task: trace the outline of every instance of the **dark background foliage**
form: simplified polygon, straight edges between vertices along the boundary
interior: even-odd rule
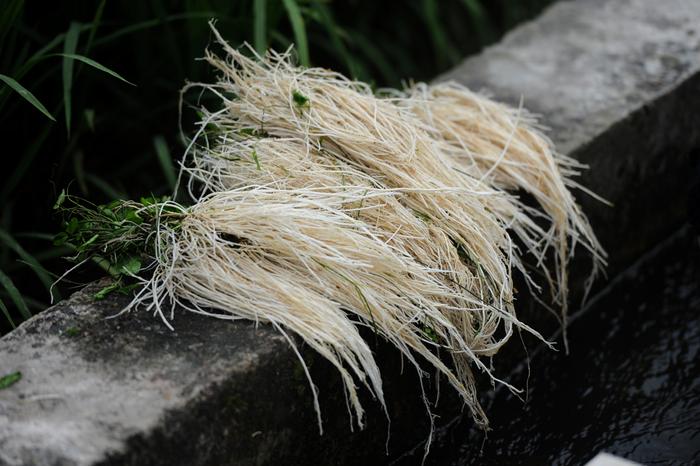
[[[184,151],[178,135],[178,94],[185,81],[213,81],[212,71],[198,59],[212,39],[207,22],[214,17],[222,34],[235,47],[248,40],[258,51],[270,47],[282,50],[295,43],[300,64],[329,67],[378,86],[400,86],[404,80],[428,80],[499,38],[508,28],[538,13],[550,0],[407,0],[402,2],[297,0],[75,1],[55,2],[4,0],[0,10],[0,126],[2,133],[2,183],[0,189],[0,334],[49,305],[48,287],[70,264],[61,258],[71,254],[70,248],[53,246],[53,236],[60,226],[52,208],[62,188],[99,204],[115,199],[169,193],[174,163]],[[88,267],[70,278],[81,283],[95,277],[99,270]],[[56,290],[65,296],[76,285],[67,280]],[[24,99],[12,83],[18,83],[32,95]],[[42,104],[55,121],[38,110]],[[111,70],[134,85],[109,74]]]

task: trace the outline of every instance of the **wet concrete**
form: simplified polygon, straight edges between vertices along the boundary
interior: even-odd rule
[[[522,387],[529,381],[527,400],[523,402],[505,390],[500,390],[487,404],[493,430],[487,436],[472,427],[470,420],[462,419],[441,435],[428,460],[429,465],[583,464],[601,450],[645,464],[700,464],[700,238],[686,227],[612,282],[608,288],[580,313],[570,327],[570,354],[538,350],[531,354],[530,375],[524,363],[513,376],[512,381]],[[399,464],[413,464],[417,459],[409,457]]]

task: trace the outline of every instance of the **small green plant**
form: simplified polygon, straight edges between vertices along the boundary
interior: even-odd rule
[[[176,224],[183,214],[183,208],[171,201],[169,197],[143,197],[138,201],[128,201],[118,200],[102,205],[96,205],[62,192],[54,207],[64,218],[61,232],[55,237],[54,244],[58,246],[69,245],[75,252],[71,260],[80,263],[91,260],[101,267],[113,278],[114,282],[99,290],[95,295],[95,299],[103,299],[113,291],[129,292],[139,284],[131,282],[148,264],[156,254],[157,228],[161,222]]]
[[[17,371],[16,372],[10,373],[0,377],[0,390],[7,389],[21,380],[22,376],[21,372]]]
[[[68,327],[64,332],[65,335],[69,337],[75,337],[79,335],[80,333],[80,329],[76,327]]]
[[[307,107],[309,103],[309,98],[304,95],[297,90],[294,90],[292,94],[293,100],[297,107],[302,108]]]

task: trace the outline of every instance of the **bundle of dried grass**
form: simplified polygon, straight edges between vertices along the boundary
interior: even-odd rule
[[[537,128],[536,119],[521,107],[514,109],[478,94],[455,82],[447,82],[430,86],[420,82],[411,88],[406,103],[434,132],[434,137],[443,143],[441,149],[452,161],[454,167],[463,167],[479,179],[499,188],[514,191],[520,190],[532,195],[542,208],[545,220],[549,226],[540,243],[529,251],[535,254],[537,264],[547,278],[553,301],[562,307],[563,324],[565,329],[568,289],[567,263],[579,243],[592,255],[592,270],[585,288],[586,295],[594,279],[606,264],[605,254],[585,217],[568,188],[580,189],[601,201],[606,202],[573,180],[586,166],[575,160],[555,152],[550,141]],[[552,278],[545,261],[550,250],[554,252],[553,257],[555,273]]]
[[[494,355],[518,328],[542,337],[517,317],[514,304],[513,271],[520,271],[535,293],[540,285],[530,278],[522,261],[525,254],[534,254],[535,264],[546,273],[556,301],[564,308],[567,294],[566,266],[577,241],[589,249],[597,266],[605,256],[567,187],[576,186],[567,177],[580,168],[574,161],[554,155],[549,142],[517,111],[492,102],[455,85],[415,86],[407,91],[375,95],[368,86],[324,69],[301,69],[291,65],[289,53],[250,58],[227,44],[213,29],[227,56],[223,59],[208,51],[206,58],[222,75],[217,84],[191,84],[185,88],[202,87],[220,97],[223,107],[213,112],[202,109],[204,116],[196,136],[191,139],[181,174],[195,203],[187,210],[164,203],[161,209],[178,212],[144,233],[153,246],[151,272],[130,308],[145,306],[167,321],[176,304],[195,312],[226,319],[247,319],[274,324],[296,350],[290,331],[328,359],[340,372],[357,425],[363,427],[363,412],[355,384],[363,384],[385,407],[380,370],[357,328],[367,326],[391,343],[423,374],[422,363],[434,367],[459,393],[479,424],[487,427],[487,420],[476,396],[474,367],[499,383],[483,359]],[[533,194],[543,210],[525,206],[512,191],[520,189]],[[555,261],[554,275],[548,273],[547,257]],[[438,350],[452,359],[449,364],[438,356]]]

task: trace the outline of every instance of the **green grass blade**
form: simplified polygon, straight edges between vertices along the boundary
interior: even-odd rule
[[[325,5],[319,2],[314,2],[314,8],[318,13],[320,21],[323,25],[330,37],[332,45],[335,50],[335,54],[341,56],[353,78],[367,80],[368,76],[363,75],[366,73],[361,72],[361,67],[349,52],[339,33],[340,29],[335,21],[329,8]]]
[[[21,294],[14,284],[10,277],[5,274],[1,269],[0,271],[0,284],[7,292],[10,298],[18,309],[20,313],[24,319],[29,319],[32,315],[28,308],[26,303]]]
[[[52,248],[40,251],[34,253],[34,257],[39,261],[44,261],[58,258],[67,256],[75,252],[74,248],[65,246],[66,247],[58,247],[54,246]],[[53,240],[54,235],[50,235],[50,238]]]
[[[0,377],[0,391],[8,388],[16,383],[22,379],[22,373],[18,371],[12,373],[6,374]]]
[[[21,80],[27,72],[28,72],[42,59],[46,57],[47,52],[53,49],[63,42],[66,36],[64,32],[55,37],[46,45],[34,53],[32,55],[17,71],[12,73],[17,80]],[[3,95],[0,99],[0,110],[4,105],[6,98],[7,100],[7,95]],[[89,29],[90,25],[82,25],[79,29],[81,32]]]
[[[101,0],[96,10],[96,12],[90,26],[90,30],[86,46],[85,47],[85,51],[86,55],[90,51],[98,28],[100,24],[106,2],[106,0]]]
[[[169,187],[174,190],[176,183],[176,179],[177,177],[175,167],[169,150],[166,142],[163,136],[159,135],[153,138],[153,144],[160,164]]]
[[[399,86],[401,78],[396,72],[396,68],[388,61],[384,55],[371,40],[368,40],[362,33],[355,31],[351,31],[351,36],[352,44],[358,48],[377,69],[387,83],[393,86]]]
[[[479,0],[462,0],[463,4],[468,11],[470,16],[476,33],[482,45],[492,42],[493,34],[490,27],[490,21],[485,12]]]
[[[459,53],[450,41],[439,16],[438,0],[424,0],[422,9],[425,22],[432,39],[434,52],[438,58],[438,62],[440,66],[444,66],[455,63],[460,60]]]
[[[267,31],[266,27],[267,21],[266,9],[267,5],[267,0],[253,0],[253,17],[254,21],[253,26],[254,27],[253,42],[255,50],[261,55],[265,53],[267,46]]]
[[[72,61],[75,60],[79,61],[114,77],[132,86],[136,86],[137,85],[127,80],[123,77],[114,71],[99,63],[93,60],[82,55],[71,53],[60,53],[53,55],[62,56],[66,60]]]
[[[24,261],[29,265],[47,290],[51,287],[53,281],[48,271],[30,254],[6,231],[4,229],[0,229],[0,241],[7,245],[12,250]]]
[[[157,27],[170,22],[193,19],[200,19],[207,20],[217,15],[215,11],[201,11],[199,12],[192,12],[170,15],[161,19],[152,19],[132,24],[131,24],[108,35],[103,36],[95,41],[94,46],[100,46],[112,42],[124,36],[152,28]]]
[[[310,61],[306,29],[304,22],[304,20],[296,0],[282,0],[292,26],[293,31],[295,38],[296,49],[300,60],[301,65],[306,67],[310,66]]]
[[[22,183],[26,174],[48,136],[52,127],[52,124],[46,124],[42,130],[25,149],[16,166],[12,173],[3,185],[0,194],[0,206],[6,203],[15,189]]]
[[[0,309],[5,317],[7,321],[14,330],[16,326],[16,325],[9,312],[9,311],[6,306],[2,300],[0,300]]]
[[[71,22],[64,41],[62,70],[63,86],[64,110],[67,132],[70,136],[72,104],[71,100],[72,96],[72,89],[74,61],[67,58],[67,56],[75,53],[80,32],[79,29],[79,24],[75,22]]]
[[[18,237],[25,238],[29,238],[42,240],[49,241],[53,241],[55,235],[50,233],[34,232],[24,232],[15,234]]]
[[[0,80],[7,84],[10,88],[16,92],[46,116],[53,121],[56,121],[54,117],[50,114],[44,105],[29,91],[12,78],[6,75],[0,74]]]
[[[83,196],[88,196],[89,192],[87,186],[85,178],[84,161],[84,152],[81,150],[77,150],[72,158],[73,166],[75,177],[81,192]]]
[[[95,110],[92,108],[85,108],[84,113],[85,121],[87,125],[91,132],[95,132]]]
[[[0,51],[2,51],[6,35],[12,28],[16,21],[23,7],[23,0],[11,0],[6,2],[0,12]]]
[[[124,193],[116,189],[100,177],[90,174],[85,175],[86,180],[98,189],[103,192],[106,196],[112,200],[123,199],[127,198]]]

